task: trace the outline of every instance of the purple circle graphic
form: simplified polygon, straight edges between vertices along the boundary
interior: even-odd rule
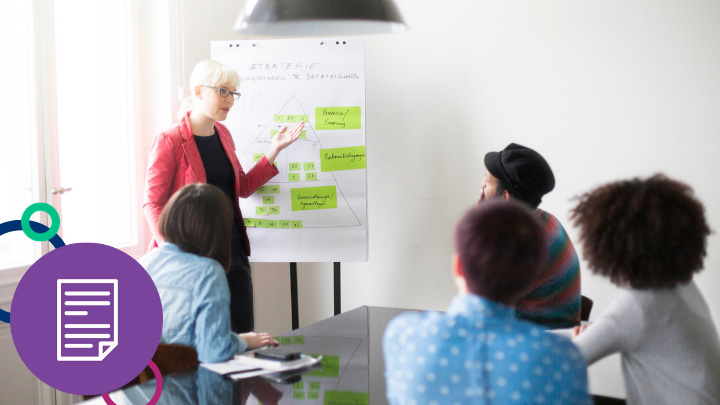
[[[146,271],[132,257],[117,249],[101,244],[80,243],[68,245],[52,251],[41,258],[28,270],[19,283],[12,302],[12,315],[11,332],[17,350],[22,360],[34,375],[47,384],[59,390],[78,395],[97,395],[118,389],[137,376],[151,360],[160,341],[162,330],[162,306],[157,289]]]

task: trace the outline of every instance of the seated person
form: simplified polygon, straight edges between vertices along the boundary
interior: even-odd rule
[[[519,300],[516,306],[518,317],[529,320],[550,328],[570,327],[579,324],[581,304],[580,271],[578,256],[571,241],[559,220],[551,214],[538,208],[543,196],[554,189],[555,179],[549,164],[539,153],[527,147],[511,143],[501,152],[490,152],[486,154],[484,160],[486,171],[480,198],[481,201],[493,198],[512,199],[523,203],[533,209],[534,214],[540,221],[543,228],[547,254],[541,273],[534,281],[528,293]]]
[[[692,278],[694,273],[701,271],[706,253],[706,239],[710,232],[704,213],[704,207],[694,196],[690,187],[659,174],[646,179],[635,179],[607,184],[581,196],[572,214],[573,221],[579,228],[584,255],[592,272],[609,278],[614,284],[626,288],[575,341],[589,365],[613,353],[620,352],[628,404],[720,404],[720,341],[707,304]]]
[[[565,404],[591,403],[587,388],[586,366],[578,349],[566,338],[545,332],[536,324],[517,319],[513,307],[532,285],[535,277],[541,272],[545,253],[541,224],[527,208],[513,201],[495,200],[476,205],[465,214],[455,230],[455,254],[452,261],[453,275],[459,291],[446,313],[430,312],[421,313],[411,312],[400,315],[389,323],[383,339],[383,349],[386,369],[387,394],[390,404],[549,403],[559,402]]]
[[[168,201],[159,218],[159,231],[165,242],[138,260],[150,275],[158,289],[163,309],[162,343],[191,345],[197,350],[199,361],[208,363],[227,360],[244,351],[277,344],[267,333],[234,334],[230,328],[230,295],[226,274],[231,262],[230,227],[233,223],[233,213],[228,199],[219,188],[206,184],[191,184],[182,188]]]

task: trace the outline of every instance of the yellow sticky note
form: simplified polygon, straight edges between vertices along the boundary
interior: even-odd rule
[[[306,181],[316,181],[317,179],[317,173],[315,172],[307,172],[306,175]]]
[[[298,173],[289,173],[288,176],[289,181],[300,181],[300,174]]]
[[[279,223],[279,228],[284,229],[290,229],[291,226],[290,221],[291,220],[280,220]]]
[[[255,227],[255,220],[252,218],[244,218],[244,223],[246,227]]]
[[[253,162],[257,162],[261,160],[264,155],[263,153],[254,153],[253,156]]]
[[[325,209],[332,209],[337,208],[337,199],[336,186],[331,186],[312,187],[298,188],[291,188],[291,199],[292,211],[303,211]]]
[[[358,107],[316,107],[315,114],[315,119],[316,123],[315,128],[319,130],[331,130],[354,129],[361,129],[361,107],[357,106]]]
[[[278,206],[269,206],[268,209],[268,215],[279,215],[280,213],[280,207]]]
[[[289,171],[300,171],[301,169],[301,163],[299,162],[292,162],[290,163],[289,164]]]
[[[267,211],[268,213],[267,207],[256,207],[256,215],[267,215]]]
[[[320,150],[320,163],[322,172],[349,170],[364,169],[367,167],[366,162],[365,146],[358,146],[354,147],[338,148]]]
[[[280,193],[280,185],[270,185],[269,188],[269,192],[272,194]]]
[[[274,196],[263,196],[263,204],[267,205],[272,204],[274,204]]]

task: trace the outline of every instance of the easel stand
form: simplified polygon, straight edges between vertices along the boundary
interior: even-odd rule
[[[292,324],[292,329],[295,330],[299,328],[298,292],[297,271],[297,262],[290,262],[290,278],[291,300]],[[341,264],[340,262],[334,262],[333,276],[334,280],[334,315],[337,315],[341,313]]]

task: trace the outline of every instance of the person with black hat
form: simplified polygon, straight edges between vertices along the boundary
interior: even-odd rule
[[[516,305],[517,316],[551,328],[562,328],[579,324],[581,300],[580,287],[580,269],[577,253],[564,228],[555,216],[538,208],[543,196],[555,188],[555,178],[547,161],[536,151],[521,145],[512,143],[500,152],[488,152],[484,158],[486,172],[480,197],[480,202],[493,198],[513,199],[524,203],[533,208],[543,226],[548,252],[543,270],[525,295]]]

